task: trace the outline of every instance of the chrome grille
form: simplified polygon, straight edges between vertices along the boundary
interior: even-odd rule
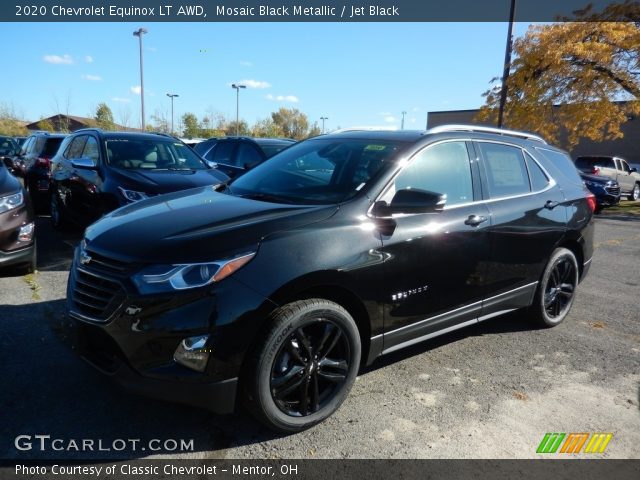
[[[108,269],[107,263],[99,262],[92,255],[91,264],[95,261],[94,265],[83,266],[76,264],[72,273],[70,294],[72,303],[71,313],[86,319],[101,322],[107,321],[124,301],[125,293],[121,285],[117,280],[97,271]],[[121,270],[124,272],[128,267]],[[97,267],[96,271],[92,267]]]
[[[616,196],[620,195],[620,190],[619,186],[614,186],[610,187],[605,187],[605,190],[608,194]]]

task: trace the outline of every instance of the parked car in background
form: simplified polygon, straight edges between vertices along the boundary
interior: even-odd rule
[[[99,129],[82,129],[66,138],[53,160],[52,167],[50,198],[51,222],[55,228],[69,222],[84,227],[98,219],[106,213],[133,202],[157,195],[195,187],[225,183],[230,179],[222,172],[209,166],[187,146],[176,138],[164,134],[103,131]]]
[[[15,136],[14,139],[18,145],[19,148],[22,147],[22,146],[28,137],[24,136]]]
[[[58,150],[66,134],[56,134],[45,132],[38,132],[28,137],[13,160],[15,173],[23,178],[25,187],[31,198],[35,211],[46,211],[49,204],[49,183],[51,164],[51,160]]]
[[[580,172],[580,176],[588,190],[595,195],[597,205],[596,208],[596,213],[599,213],[604,207],[616,205],[620,202],[620,188],[618,182],[607,177],[587,174]]]
[[[9,170],[13,174],[15,174],[13,162],[13,158],[18,152],[19,148],[13,137],[4,136],[0,136],[0,160]]]
[[[30,272],[34,271],[36,267],[36,251],[34,214],[29,197],[19,180],[11,174],[4,163],[0,161],[0,268],[22,265]]]
[[[577,169],[584,173],[607,177],[618,182],[621,191],[621,195],[627,196],[629,200],[636,201],[640,199],[640,175],[635,168],[630,167],[627,161],[621,158],[613,156],[581,156],[576,158],[575,163]]]
[[[368,365],[380,356],[517,309],[541,327],[560,325],[570,311],[580,281],[588,272],[593,256],[593,212],[596,205],[566,153],[529,134],[474,126],[445,126],[426,131],[368,131],[328,134],[297,143],[219,189],[199,188],[143,200],[111,213],[89,227],[76,250],[68,281],[67,305],[78,351],[88,362],[135,392],[207,408],[220,413],[232,412],[238,399],[265,425],[281,432],[296,432],[317,424],[335,412],[348,395],[361,365]]]
[[[274,138],[228,137],[208,139],[194,146],[194,150],[212,165],[226,173],[229,177],[234,178],[253,168],[272,156],[295,143],[295,140]]]
[[[201,138],[180,138],[180,140],[188,146],[192,148],[193,148],[200,143],[206,140],[207,139]]]

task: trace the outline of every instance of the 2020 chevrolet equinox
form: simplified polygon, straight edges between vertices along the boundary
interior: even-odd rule
[[[306,140],[281,152],[227,185],[197,188],[146,199],[118,209],[88,227],[74,258],[68,284],[67,310],[75,325],[77,348],[88,361],[132,391],[225,413],[232,411],[240,399],[261,422],[278,431],[295,432],[319,423],[337,410],[350,391],[360,366],[408,345],[518,309],[543,326],[555,326],[567,318],[578,284],[591,266],[594,198],[585,188],[568,155],[530,134],[479,127],[447,126],[419,132],[345,131]]]

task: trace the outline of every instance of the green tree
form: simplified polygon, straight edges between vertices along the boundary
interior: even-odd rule
[[[115,123],[113,118],[113,114],[109,106],[105,103],[101,103],[96,107],[96,112],[94,118],[96,122],[97,127],[106,130],[115,130]]]
[[[182,116],[183,129],[183,133],[184,137],[191,138],[200,137],[201,127],[195,114],[188,112]]]
[[[264,118],[266,119],[258,120],[251,128],[250,136],[259,137],[281,137],[285,135],[282,130],[279,126],[275,124],[272,118]]]
[[[306,137],[307,135],[309,126],[307,116],[297,109],[289,109],[282,107],[276,112],[272,112],[271,115],[273,123],[280,129],[285,137],[293,138],[298,140]]]
[[[307,134],[307,137],[313,137],[318,136],[322,133],[320,127],[319,127],[317,122],[314,122],[313,126],[310,128]]]
[[[242,120],[238,122],[234,121],[228,122],[226,126],[226,135],[231,136],[239,135],[244,136],[252,135],[248,125],[246,121]]]
[[[15,111],[15,108],[11,105],[3,103],[0,103],[0,133],[10,136],[23,136],[28,134],[28,130],[26,129],[24,121],[19,120],[18,115]]]
[[[612,4],[596,15],[590,6],[578,14],[577,21],[530,27],[525,36],[513,42],[515,58],[511,66],[504,120],[505,127],[537,132],[553,143],[563,143],[568,149],[577,144],[582,136],[598,142],[623,137],[620,127],[632,115],[640,115],[640,79],[637,75],[640,65],[640,7],[637,2],[627,1],[621,4]],[[479,112],[477,120],[496,122],[498,115],[501,87],[494,78],[495,86],[485,93],[486,103]]]
[[[53,123],[50,119],[46,118],[43,118],[37,122],[37,129],[42,131],[53,132],[55,131],[55,127]]]

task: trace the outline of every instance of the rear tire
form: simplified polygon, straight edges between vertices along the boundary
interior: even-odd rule
[[[282,433],[291,433],[301,431],[323,421],[335,412],[346,398],[355,380],[360,365],[361,345],[358,329],[351,315],[341,305],[322,299],[308,299],[291,303],[277,310],[273,316],[268,330],[246,368],[243,383],[245,398],[248,409],[255,417],[269,428]]]
[[[532,304],[528,312],[530,320],[543,327],[552,327],[561,323],[569,313],[573,302],[578,284],[579,274],[578,265],[575,255],[569,250],[565,248],[558,248],[553,253],[545,269],[539,284]]]

